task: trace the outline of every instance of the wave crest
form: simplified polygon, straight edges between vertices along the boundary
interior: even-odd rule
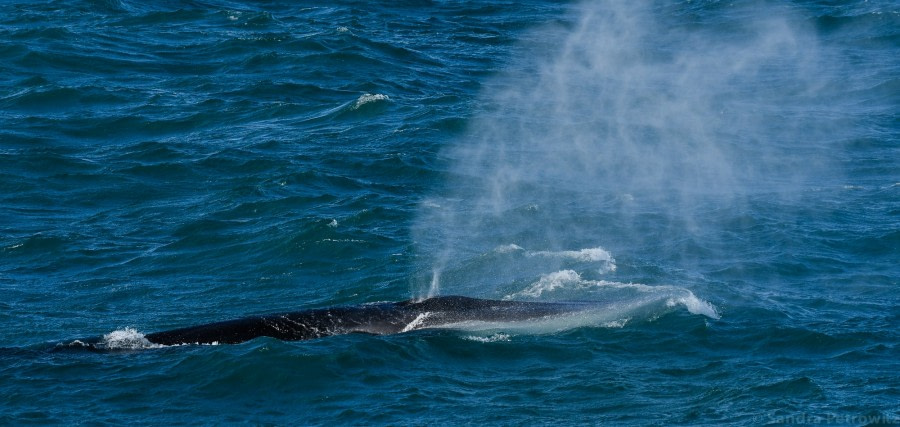
[[[352,105],[350,109],[355,111],[364,105],[376,102],[383,101],[388,101],[390,100],[389,96],[382,94],[371,94],[367,93],[360,96]]]

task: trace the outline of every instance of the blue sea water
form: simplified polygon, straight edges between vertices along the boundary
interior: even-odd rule
[[[0,423],[5,424],[650,424],[900,424],[900,5],[891,1],[643,1],[639,2],[447,1],[360,2],[55,0],[6,2],[0,8],[0,394]],[[453,294],[498,299],[550,301],[597,300],[616,308],[601,316],[538,324],[417,330],[389,336],[346,335],[296,343],[263,338],[237,345],[140,348],[143,333],[257,314]],[[99,353],[65,347],[74,339],[101,335],[115,351]]]

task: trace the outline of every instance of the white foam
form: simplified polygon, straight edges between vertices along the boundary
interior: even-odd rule
[[[615,320],[603,323],[602,326],[606,328],[622,328],[632,319],[628,318],[624,318],[624,319]]]
[[[126,328],[117,330],[104,335],[98,346],[107,349],[116,349],[131,350],[153,348],[158,348],[163,346],[151,342],[145,338],[145,335],[132,328]]]
[[[389,101],[390,99],[387,95],[381,94],[369,94],[367,93],[360,96],[354,103],[351,107],[351,110],[355,110],[366,104],[381,101]]]
[[[332,221],[326,225],[328,225],[328,227],[335,228],[338,226],[338,223],[336,219],[332,219]]]
[[[510,341],[510,335],[502,333],[498,333],[488,336],[477,336],[473,335],[465,336],[464,339],[472,341],[480,342],[484,343],[501,342]]]

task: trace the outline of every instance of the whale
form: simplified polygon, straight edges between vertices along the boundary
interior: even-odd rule
[[[587,310],[596,305],[588,302],[537,302],[483,299],[459,296],[440,296],[421,300],[413,300],[333,307],[247,317],[192,326],[146,334],[144,338],[152,344],[164,346],[198,344],[240,344],[263,336],[286,341],[299,341],[353,333],[378,335],[397,334],[421,329],[452,328],[462,325],[481,324],[501,324],[546,319]]]

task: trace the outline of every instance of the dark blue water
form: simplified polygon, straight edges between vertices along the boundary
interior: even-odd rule
[[[61,0],[5,3],[0,12],[0,423],[279,424],[737,424],[824,423],[852,425],[900,424],[900,6],[890,1],[556,3],[552,2],[354,2]],[[237,345],[141,348],[143,333],[256,314],[452,294],[512,300],[595,300],[612,308],[600,315],[525,323],[418,330],[389,336],[345,335],[297,343],[264,338]],[[97,335],[117,351],[97,353],[57,345]]]

